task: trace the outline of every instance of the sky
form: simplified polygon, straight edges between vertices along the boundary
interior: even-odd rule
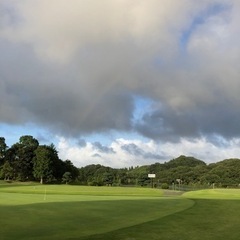
[[[38,139],[41,144],[54,143],[62,160],[69,159],[78,167],[94,164],[100,164],[118,168],[164,162],[182,155],[193,156],[208,163],[240,157],[240,64],[240,1],[236,0],[117,0],[0,0],[0,136],[5,137],[8,147],[19,141],[20,136],[30,135]]]

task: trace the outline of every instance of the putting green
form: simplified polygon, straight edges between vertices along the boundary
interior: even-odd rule
[[[48,185],[44,186],[38,185],[21,185],[17,186],[13,185],[2,185],[0,188],[0,211],[3,217],[0,220],[0,233],[1,239],[7,240],[14,239],[40,239],[76,239],[87,238],[93,235],[103,234],[121,229],[127,228],[141,224],[182,211],[192,206],[194,202],[192,200],[161,197],[163,194],[161,190],[154,189],[140,188],[82,187],[77,186],[53,185]]]

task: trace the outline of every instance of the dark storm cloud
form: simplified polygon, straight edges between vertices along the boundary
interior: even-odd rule
[[[200,137],[201,133],[200,131],[201,127],[199,124],[201,124],[202,119],[198,119],[196,114],[192,112],[185,111],[179,112],[169,108],[164,109],[166,110],[156,110],[150,113],[146,113],[142,118],[135,126],[137,131],[143,135],[149,138],[157,139],[161,139],[169,141],[173,141],[178,142],[180,137],[184,136],[187,137]]]
[[[150,113],[146,113],[136,125],[137,131],[147,137],[155,139],[163,139],[169,141],[179,141],[181,137],[194,138],[198,138],[203,136],[207,136],[211,142],[216,142],[220,141],[222,145],[221,138],[215,138],[216,135],[224,136],[225,138],[238,137],[240,133],[240,128],[239,124],[240,118],[240,111],[235,104],[232,104],[226,101],[219,99],[219,102],[206,106],[198,106],[197,108],[178,110],[171,109],[170,107],[165,107],[165,109],[159,109]]]
[[[142,1],[94,1],[93,5],[86,1],[75,1],[53,0],[19,1],[17,2],[4,0],[0,4],[1,17],[0,44],[0,122],[20,125],[28,122],[32,122],[60,135],[78,137],[83,133],[109,132],[112,130],[128,132],[135,131],[152,139],[159,139],[178,142],[181,137],[195,138],[207,135],[211,141],[211,136],[218,135],[226,139],[240,136],[240,101],[239,97],[240,81],[240,73],[238,64],[240,60],[239,31],[239,14],[240,6],[238,1],[219,0],[198,2],[190,0],[178,1]],[[157,104],[151,109],[141,109],[141,115],[134,120],[134,95],[153,100]],[[141,154],[147,158],[149,154],[131,146],[124,149],[133,154]],[[94,145],[102,152],[112,151],[101,145]]]
[[[59,67],[50,67],[36,60],[32,52],[21,46],[17,48],[13,44],[5,43],[1,45],[3,50],[0,59],[0,63],[1,105],[1,121],[19,124],[33,121],[44,126],[48,126],[52,129],[65,135],[73,136],[77,136],[81,133],[89,133],[97,131],[104,131],[110,129],[130,130],[133,103],[132,97],[121,89],[111,88],[108,91],[109,85],[97,83],[98,79],[94,82],[86,83],[78,72],[76,64],[72,67],[62,69]],[[110,77],[106,76],[106,81],[111,81]],[[98,78],[104,78],[100,74]]]

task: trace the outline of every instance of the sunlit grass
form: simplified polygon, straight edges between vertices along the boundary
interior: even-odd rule
[[[207,199],[240,199],[240,189],[204,189],[206,190],[201,190],[188,192],[182,195],[185,197],[188,198]]]
[[[240,201],[240,190],[226,189],[216,189],[195,191],[186,193],[181,196],[164,197],[160,189],[113,187],[92,187],[61,185],[41,185],[33,183],[0,183],[0,210],[1,214],[0,223],[0,239],[7,240],[48,240],[62,239],[89,240],[143,240],[147,239],[158,240],[227,240],[233,240],[240,239],[240,232],[238,228],[240,221],[239,215]]]
[[[60,185],[41,185],[37,184],[23,185],[18,185],[12,184],[14,185],[8,184],[10,185],[4,185],[4,187],[0,187],[0,192],[11,193],[16,193],[39,194],[43,194],[47,192],[48,194],[77,195],[85,195],[108,196],[144,196],[159,197],[163,196],[163,191],[159,189],[130,187],[108,187],[104,186],[100,187],[88,186],[82,186]]]
[[[32,184],[28,186],[24,185],[17,186],[13,185],[0,187],[0,212],[5,217],[0,219],[0,233],[1,239],[72,239],[79,239],[93,235],[106,233],[120,229],[126,228],[154,220],[181,211],[192,206],[193,201],[186,199],[181,200],[172,198],[157,197],[156,193],[162,197],[162,191],[154,189],[138,188],[85,187],[78,186],[52,185],[36,185]]]

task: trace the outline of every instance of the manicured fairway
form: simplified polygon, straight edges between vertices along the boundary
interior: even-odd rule
[[[240,239],[240,231],[238,230],[240,222],[239,216],[240,202],[240,190],[216,190],[200,191],[187,193],[182,196],[170,197],[164,197],[162,191],[157,189],[137,188],[91,187],[57,185],[44,185],[42,186],[33,184],[27,185],[0,184],[0,210],[1,214],[0,223],[0,240],[33,239],[42,240],[69,239],[99,239],[106,240],[111,239],[134,240],[157,239],[164,240],[171,239],[182,240],[187,239],[191,240],[230,239]],[[215,191],[226,196],[220,199],[215,193]]]
[[[19,185],[7,184],[0,186],[0,192],[17,193],[40,194],[45,194],[45,193],[54,195],[52,194],[60,195],[58,194],[71,195],[77,195],[108,196],[146,196],[159,197],[163,195],[162,191],[158,189],[145,188],[113,187],[94,187],[82,186],[60,185],[41,185],[37,184],[23,185],[19,184]]]
[[[163,199],[161,190],[139,188],[113,188],[107,187],[95,188],[91,187],[61,186],[54,186],[48,185],[44,186],[36,185],[25,186],[3,185],[0,188],[0,213],[5,217],[0,219],[1,226],[0,231],[1,239],[64,239],[79,238],[112,231],[119,229],[133,226],[159,218],[187,208],[192,205],[192,201],[185,199],[179,201],[176,199]]]

